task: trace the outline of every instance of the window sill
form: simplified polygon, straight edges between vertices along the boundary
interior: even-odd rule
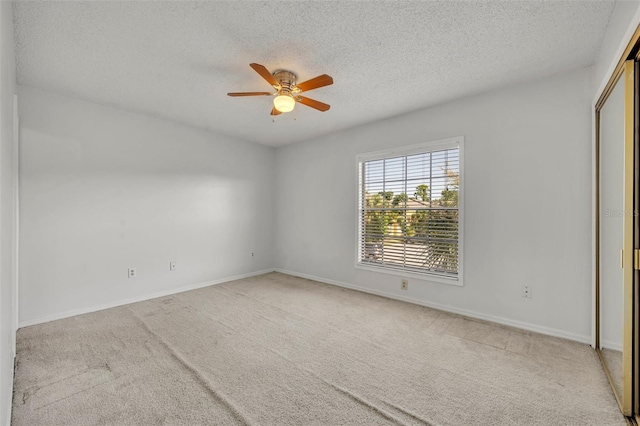
[[[355,268],[361,270],[398,276],[398,277],[409,278],[430,282],[434,282],[456,286],[463,287],[462,277],[452,277],[450,278],[433,274],[423,274],[380,266],[380,267],[360,263],[356,263]]]

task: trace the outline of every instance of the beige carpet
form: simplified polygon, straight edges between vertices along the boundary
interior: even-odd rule
[[[625,425],[595,352],[585,345],[473,320],[426,308],[280,274],[274,273],[31,327],[19,330],[12,425],[161,425],[371,425],[388,424],[419,425]]]

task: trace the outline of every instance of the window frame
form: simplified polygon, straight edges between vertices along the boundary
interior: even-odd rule
[[[402,146],[371,152],[361,153],[356,156],[356,194],[355,213],[356,224],[355,243],[355,269],[387,274],[403,277],[458,286],[463,286],[464,270],[464,187],[465,183],[464,174],[464,135],[450,138],[435,140],[412,145]],[[362,232],[360,212],[362,203],[361,196],[363,172],[363,166],[365,162],[406,156],[449,149],[458,148],[459,162],[458,219],[458,275],[449,277],[429,272],[418,272],[385,265],[378,265],[360,262],[360,256],[362,245]]]

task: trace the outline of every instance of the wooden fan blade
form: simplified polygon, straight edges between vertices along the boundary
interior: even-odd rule
[[[295,85],[302,91],[306,91],[315,89],[333,84],[333,79],[328,75],[324,74],[314,78],[301,83]]]
[[[282,114],[281,112],[274,107],[273,106],[271,113],[269,114],[273,116]]]
[[[280,86],[268,69],[262,65],[255,63],[251,63],[250,66],[261,76],[271,85],[277,88]]]
[[[241,96],[266,96],[273,95],[269,92],[237,92],[233,93],[228,93],[228,96],[236,97]]]
[[[299,102],[305,105],[318,110],[324,112],[330,109],[330,105],[308,98],[301,96],[297,96],[296,99]]]

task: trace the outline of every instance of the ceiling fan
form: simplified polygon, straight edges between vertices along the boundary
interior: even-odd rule
[[[249,65],[277,91],[275,93],[265,92],[244,92],[228,93],[228,96],[236,97],[241,96],[275,96],[271,115],[279,115],[293,110],[297,102],[318,110],[324,112],[330,109],[330,105],[299,95],[299,93],[315,89],[333,84],[333,79],[328,75],[324,74],[301,83],[296,83],[297,77],[293,72],[285,70],[278,70],[272,73],[264,66],[256,63],[252,63]]]

